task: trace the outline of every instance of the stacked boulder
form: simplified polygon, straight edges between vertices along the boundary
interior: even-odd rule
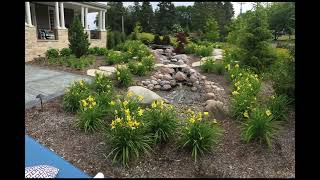
[[[201,82],[207,77],[203,76],[195,70],[186,65],[182,66],[177,65],[171,66],[163,66],[158,69],[158,71],[153,74],[150,78],[151,79],[145,79],[147,80],[141,82],[143,86],[151,90],[170,90],[175,86],[184,84],[190,86],[192,91],[196,91],[200,89],[201,89]]]

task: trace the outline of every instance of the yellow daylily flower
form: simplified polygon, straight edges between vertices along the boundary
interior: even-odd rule
[[[82,106],[85,107],[88,105],[86,101],[85,100],[81,100]]]
[[[208,112],[204,112],[204,115],[207,116],[210,114]]]
[[[129,98],[133,96],[133,92],[131,91],[129,91],[127,95]]]
[[[236,95],[241,94],[239,92],[235,91],[234,92],[233,90],[232,95]]]
[[[217,124],[217,120],[215,119],[213,119],[213,123]]]
[[[156,108],[157,106],[156,102],[154,100],[151,106],[152,108]]]
[[[145,110],[141,109],[138,111],[138,115],[141,116],[142,116],[144,111]]]
[[[114,107],[115,103],[114,101],[110,101],[109,103],[112,107],[113,105]]]
[[[236,64],[235,67],[238,68],[239,68],[239,64]]]
[[[128,105],[128,101],[125,100],[123,103],[124,106],[126,107]]]
[[[245,118],[249,118],[249,115],[247,111],[246,110],[243,114],[243,115]]]
[[[138,98],[139,101],[142,101],[144,99],[143,96],[139,95]]]
[[[273,95],[272,94],[271,99],[275,99],[275,96]]]
[[[270,110],[269,109],[265,111],[267,112],[265,112],[267,116],[271,116],[272,114]]]
[[[191,123],[195,123],[195,119],[194,118],[190,118],[189,121]]]

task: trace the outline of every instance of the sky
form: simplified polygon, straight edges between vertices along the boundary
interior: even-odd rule
[[[96,27],[94,23],[93,23],[95,19],[97,13],[89,13],[88,16],[88,23],[90,27],[90,29],[95,29]],[[247,12],[245,11],[251,10],[252,6],[252,2],[244,2],[242,6],[242,12]],[[232,2],[235,14],[235,17],[239,15],[240,11],[240,6],[239,2]],[[192,5],[195,3],[193,2],[171,2],[176,6],[180,6],[184,5],[185,6]],[[157,7],[158,2],[150,2],[153,8],[154,11]],[[130,6],[128,5],[133,5],[133,2],[123,2],[123,5],[126,7]],[[105,2],[99,2],[102,3],[107,3]]]

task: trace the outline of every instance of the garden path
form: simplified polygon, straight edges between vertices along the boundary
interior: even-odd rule
[[[64,94],[65,88],[69,86],[72,81],[83,79],[90,82],[91,78],[87,76],[78,75],[66,72],[51,70],[33,66],[31,65],[25,65],[25,109],[27,109],[40,104],[40,100],[35,97],[39,94],[44,95],[43,102],[47,101],[51,99]]]

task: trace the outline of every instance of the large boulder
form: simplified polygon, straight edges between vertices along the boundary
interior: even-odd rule
[[[111,66],[101,66],[100,65],[99,70],[106,71],[112,73],[114,73],[116,70],[116,68]]]
[[[128,88],[128,92],[130,91],[136,95],[144,97],[142,98],[144,99],[140,102],[143,104],[145,104],[149,105],[155,100],[160,100],[163,98],[161,97],[156,93],[150,90],[140,86],[132,86]]]
[[[188,56],[185,54],[179,54],[172,57],[173,58],[174,58],[178,60],[187,61],[188,61]]]
[[[174,69],[168,67],[164,67],[160,69],[160,72],[164,74],[168,74],[176,72],[174,70]]]
[[[113,73],[112,72],[104,71],[96,69],[88,69],[87,71],[87,75],[95,77],[96,73],[99,74],[104,75],[108,77],[112,75]]]
[[[186,80],[186,75],[182,72],[178,71],[180,72],[177,72],[175,75],[175,79],[178,81],[182,81]]]
[[[205,104],[206,104],[205,109],[205,111],[207,111],[211,114],[213,114],[214,118],[221,120],[226,118],[227,111],[225,107],[224,108],[224,104],[220,101],[212,100],[207,100]]]

